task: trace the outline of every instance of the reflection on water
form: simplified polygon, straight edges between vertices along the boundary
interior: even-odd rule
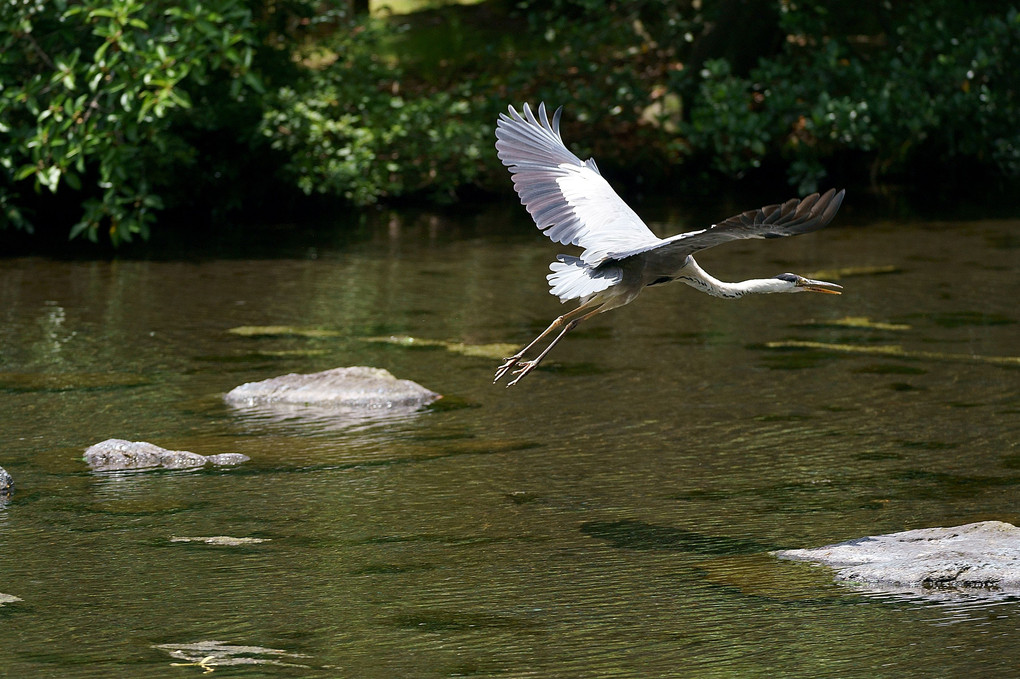
[[[229,406],[236,416],[236,425],[247,433],[277,433],[296,432],[299,436],[302,431],[320,434],[337,431],[346,431],[350,433],[371,426],[381,426],[390,421],[400,421],[417,417],[424,408],[413,406],[372,407],[324,406],[315,406],[279,403],[266,405],[233,404]]]
[[[1020,523],[1020,411],[1016,383],[1015,358],[1020,286],[1014,237],[1020,222],[875,224],[844,217],[837,226],[798,239],[736,244],[704,253],[703,265],[722,279],[741,279],[789,271],[840,273],[844,296],[775,296],[729,302],[666,285],[574,332],[527,381],[510,390],[490,384],[500,354],[529,340],[563,309],[546,291],[547,265],[561,249],[543,240],[521,213],[504,210],[461,220],[398,217],[333,242],[279,243],[280,256],[99,262],[0,260],[0,464],[15,476],[16,496],[0,513],[0,591],[10,597],[0,610],[0,638],[12,676],[135,676],[208,670],[303,676],[929,676],[1002,675],[1020,664],[1020,612],[1015,595],[861,591],[834,584],[830,570],[774,560],[769,550],[827,544],[870,534],[991,519]],[[230,408],[221,395],[244,382],[353,365],[378,366],[445,395],[433,407],[382,419]],[[252,461],[233,469],[92,475],[80,459],[85,447],[113,436],[204,454],[244,452]],[[665,233],[694,227],[687,216],[659,215]]]
[[[1020,594],[1007,592],[916,589],[906,589],[893,591],[861,589],[856,590],[866,598],[897,608],[907,615],[916,616],[937,627],[969,625],[974,634],[1012,632],[1008,626],[1002,631],[994,629],[1003,621],[1015,619],[1017,609],[1020,604]]]

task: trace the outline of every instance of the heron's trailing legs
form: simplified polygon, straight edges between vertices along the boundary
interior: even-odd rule
[[[498,368],[495,374],[493,382],[496,382],[521,361],[524,355],[540,341],[554,330],[570,320],[570,318],[587,309],[586,305],[582,305],[569,312],[558,317],[541,333],[527,345],[514,355],[506,358],[504,363]]]
[[[507,383],[507,387],[514,385],[535,369],[556,344],[571,330],[578,325],[581,321],[597,312],[588,315],[568,321],[564,327],[560,332],[540,354],[534,359],[526,361],[518,361],[517,363],[520,367],[514,371],[515,378],[511,381]]]
[[[548,327],[526,346],[514,355],[505,359],[504,363],[497,369],[493,382],[496,382],[515,366],[521,366],[512,373],[517,376],[505,386],[509,387],[515,384],[537,367],[554,346],[571,330],[581,322],[603,311],[603,302],[597,302],[593,304],[584,304],[571,311],[556,318]],[[535,359],[524,361],[523,356],[541,340],[560,326],[565,326],[559,333]]]

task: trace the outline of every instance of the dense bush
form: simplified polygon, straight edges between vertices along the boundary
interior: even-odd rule
[[[519,55],[513,54],[512,69],[496,84],[512,104],[527,100],[567,106],[569,120],[578,120],[585,129],[572,135],[571,145],[578,153],[597,155],[603,166],[644,167],[646,171],[677,159],[670,146],[680,111],[667,88],[675,72],[683,67],[678,55],[688,52],[695,35],[704,29],[704,17],[694,10],[658,0],[635,0],[625,3],[613,3],[602,0],[519,0],[516,5],[537,44]]]
[[[788,38],[780,54],[762,60],[746,77],[734,75],[725,60],[708,61],[700,71],[683,131],[683,144],[693,154],[708,157],[713,168],[734,177],[772,157],[781,157],[788,169],[790,181],[804,191],[814,190],[826,173],[826,164],[841,153],[853,152],[868,160],[872,182],[919,167],[941,166],[947,170],[964,162],[1015,180],[1020,173],[1020,82],[1014,70],[1020,58],[1020,17],[1016,10],[988,11],[945,0],[925,3],[876,3],[875,12],[865,15],[875,26],[862,26],[860,15],[850,18],[820,5],[787,6],[780,23]],[[690,81],[678,85],[691,91]]]
[[[347,17],[348,3],[292,0],[10,0],[0,15],[0,227],[33,228],[32,207],[62,205],[72,235],[119,242],[146,235],[163,204],[193,209],[197,199],[220,208],[256,203],[272,180],[278,189],[341,198],[359,205],[411,195],[447,202],[464,186],[508,186],[491,149],[495,112],[525,101],[567,105],[571,147],[636,180],[686,176],[741,178],[760,167],[781,168],[801,191],[811,191],[837,166],[861,180],[916,179],[917,168],[978,170],[1015,184],[1020,174],[1020,87],[1013,68],[1020,62],[1020,17],[1015,9],[947,0],[922,3],[749,0],[665,3],[658,0],[494,0],[468,7],[444,7],[405,21]]]
[[[482,154],[491,148],[491,123],[477,112],[479,98],[469,95],[469,87],[431,93],[401,93],[401,71],[397,65],[383,63],[382,39],[387,35],[383,24],[370,20],[357,24],[353,30],[338,31],[315,44],[315,52],[303,55],[309,66],[298,82],[278,88],[269,97],[260,132],[274,149],[284,152],[287,161],[281,172],[307,194],[339,195],[359,205],[413,193],[426,193],[439,202],[451,199],[458,187],[471,183],[480,171]]]
[[[157,187],[171,181],[170,167],[198,163],[191,148],[171,131],[174,115],[193,106],[189,88],[221,80],[223,100],[239,100],[258,85],[249,69],[254,52],[250,10],[230,0],[13,0],[0,16],[0,225],[32,229],[32,219],[22,208],[24,191],[75,191],[81,196],[82,214],[71,230],[72,237],[83,233],[95,241],[102,229],[115,244],[137,234],[145,236],[162,202]]]

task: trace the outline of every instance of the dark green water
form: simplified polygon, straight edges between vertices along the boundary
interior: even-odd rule
[[[367,339],[396,335],[465,344],[524,343],[564,309],[545,289],[546,265],[561,248],[543,239],[514,205],[467,220],[386,216],[353,237],[323,243],[284,235],[273,256],[116,261],[0,260],[0,462],[15,478],[16,494],[0,515],[0,592],[22,599],[0,607],[3,672],[24,677],[183,677],[203,674],[172,648],[209,641],[247,647],[227,657],[259,664],[222,666],[222,653],[195,651],[219,676],[384,677],[922,677],[1017,676],[1020,659],[1020,606],[1015,599],[920,599],[855,591],[833,584],[826,570],[772,559],[769,549],[820,545],[875,533],[992,519],[1020,523],[1020,311],[1020,221],[897,223],[840,217],[835,227],[802,238],[724,246],[698,259],[711,273],[730,280],[794,271],[843,283],[845,295],[775,295],[732,302],[713,299],[679,284],[650,290],[634,303],[583,326],[557,348],[544,367],[510,390],[489,383],[498,361],[436,346],[409,347]],[[221,402],[223,393],[242,382],[349,365],[380,366],[446,395],[438,404],[410,418],[359,422],[233,410]],[[238,469],[93,475],[80,460],[85,447],[112,436],[207,454],[241,451],[253,459]],[[243,325],[332,330],[319,338],[283,331],[251,337],[227,332]],[[241,547],[172,541],[173,537],[224,536],[267,539]],[[662,215],[663,233],[702,226]]]

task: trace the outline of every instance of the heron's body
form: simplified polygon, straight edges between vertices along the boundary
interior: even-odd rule
[[[510,387],[532,371],[565,334],[585,319],[632,302],[645,288],[678,280],[719,298],[738,298],[748,294],[809,291],[839,294],[840,286],[791,274],[732,283],[720,281],[701,269],[692,253],[729,241],[748,238],[778,238],[813,231],[826,225],[839,209],[844,193],[828,192],[744,212],[708,228],[661,239],[654,235],[600,174],[593,160],[582,161],[565,147],[559,133],[559,109],[550,123],[543,104],[539,106],[537,119],[526,103],[522,115],[511,107],[509,115],[501,114],[497,127],[497,148],[501,161],[510,168],[518,194],[539,228],[555,241],[584,248],[579,256],[559,255],[548,276],[551,292],[565,302],[577,298],[581,305],[556,319],[542,334],[498,368],[494,382],[519,365]],[[562,327],[558,335],[534,360],[524,361],[523,356],[545,336]]]

